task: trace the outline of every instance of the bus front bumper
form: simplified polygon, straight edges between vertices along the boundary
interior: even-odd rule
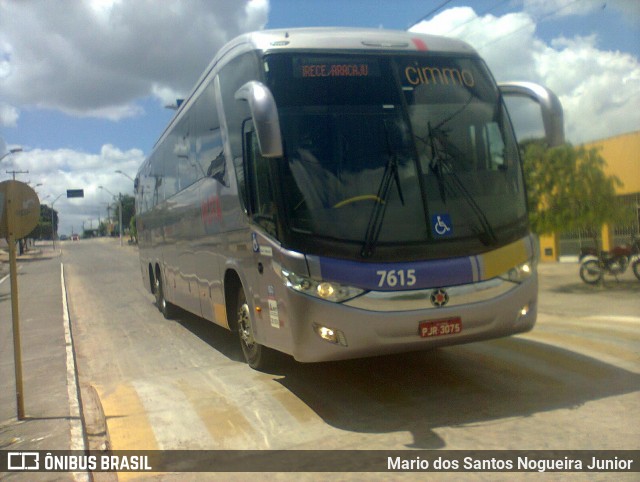
[[[334,303],[323,301],[289,290],[287,298],[287,312],[293,337],[292,356],[300,362],[315,362],[348,359],[421,350],[504,337],[532,329],[536,321],[538,284],[536,273],[520,284],[498,281],[478,289],[478,284],[461,289],[443,288],[452,294],[447,304],[441,307],[434,306],[431,300],[435,290],[420,292],[385,294],[373,293],[347,303]]]

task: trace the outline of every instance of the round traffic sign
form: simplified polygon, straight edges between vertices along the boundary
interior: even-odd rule
[[[24,183],[13,180],[9,180],[0,183],[0,236],[7,239],[12,238],[16,240],[27,236],[37,225],[40,218],[40,205],[37,193],[31,187]]]

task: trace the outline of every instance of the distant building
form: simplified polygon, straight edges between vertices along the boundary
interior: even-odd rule
[[[634,221],[630,225],[620,226],[602,226],[601,249],[608,250],[617,245],[623,244],[628,242],[632,234],[640,235],[640,131],[636,131],[584,144],[586,149],[597,148],[607,164],[605,171],[607,175],[615,175],[622,181],[623,185],[617,189],[619,202],[634,209],[636,214]],[[579,254],[581,246],[592,246],[592,240],[582,232],[564,232],[540,237],[542,261],[555,261],[561,259],[575,259]]]

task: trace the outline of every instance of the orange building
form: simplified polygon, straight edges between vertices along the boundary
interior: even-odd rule
[[[602,249],[609,250],[614,246],[628,242],[632,234],[640,235],[640,131],[636,131],[584,144],[586,149],[597,148],[607,164],[605,170],[606,174],[617,176],[624,184],[616,190],[620,203],[634,208],[637,215],[633,223],[626,226],[603,226],[601,238]],[[565,259],[575,259],[583,245],[591,245],[591,241],[580,233],[555,233],[551,235],[540,236],[541,261],[555,261]]]

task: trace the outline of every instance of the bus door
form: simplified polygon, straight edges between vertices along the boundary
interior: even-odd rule
[[[290,352],[291,337],[286,315],[286,306],[284,302],[283,284],[279,273],[282,265],[282,250],[278,241],[280,228],[276,203],[277,189],[274,180],[278,161],[262,157],[252,121],[248,119],[243,124],[243,147],[246,177],[248,181],[248,195],[253,257],[253,267],[250,267],[247,274],[251,279],[254,301],[258,309],[254,311],[256,331],[254,334],[259,342],[286,352]]]

